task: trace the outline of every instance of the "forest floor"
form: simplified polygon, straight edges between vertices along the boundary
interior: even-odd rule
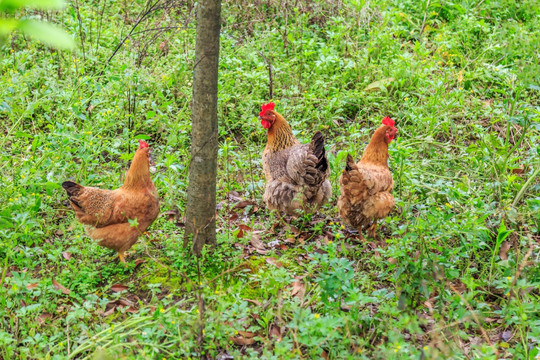
[[[218,246],[197,259],[182,247],[189,155],[191,83],[195,37],[193,1],[159,0],[163,8],[145,12],[150,3],[139,0],[128,2],[72,1],[62,11],[28,11],[27,15],[49,19],[73,34],[78,44],[77,52],[55,51],[15,32],[0,54],[0,163],[2,188],[0,199],[0,359],[117,359],[230,358],[301,359],[536,359],[540,349],[540,184],[538,175],[540,151],[540,9],[533,0],[446,1],[386,0],[358,1],[227,0],[223,2],[219,94]],[[129,253],[127,267],[117,262],[112,252],[95,244],[74,217],[60,184],[68,178],[84,185],[117,188],[135,150],[137,137],[147,139],[154,154],[153,180],[161,197],[161,215]],[[262,104],[269,100],[268,62],[273,66],[273,99],[301,142],[308,142],[315,130],[324,132],[333,188],[332,200],[317,213],[282,221],[261,202],[265,183],[260,159],[267,137],[256,117]],[[390,145],[390,165],[395,182],[396,209],[380,225],[381,240],[359,241],[341,224],[337,211],[338,180],[348,153],[358,159],[384,115],[394,117],[400,136]]]

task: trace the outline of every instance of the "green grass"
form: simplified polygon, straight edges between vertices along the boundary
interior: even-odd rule
[[[79,51],[72,53],[54,51],[15,33],[0,53],[1,180],[0,219],[0,357],[7,359],[124,358],[215,358],[222,353],[238,358],[421,359],[535,359],[540,350],[539,236],[540,210],[540,75],[537,45],[540,41],[540,11],[533,1],[498,1],[426,2],[385,0],[332,2],[325,0],[293,2],[231,0],[223,3],[219,95],[218,249],[208,249],[199,261],[182,248],[183,228],[180,219],[162,215],[131,250],[127,269],[113,261],[113,253],[92,243],[69,209],[60,182],[70,179],[92,186],[117,188],[140,135],[147,135],[156,161],[154,181],[162,200],[162,210],[184,213],[189,159],[191,78],[194,54],[195,24],[190,1],[172,11],[158,11],[145,18],[108,64],[107,60],[136,22],[144,2],[80,2],[80,25],[75,5],[54,13],[31,11],[27,15],[52,19],[78,39]],[[317,129],[325,133],[334,195],[320,213],[271,228],[280,219],[262,205],[264,178],[260,158],[267,138],[256,117],[261,104],[269,100],[267,60],[272,63],[276,109],[288,119],[298,137],[306,143]],[[395,182],[396,209],[382,224],[380,233],[385,241],[356,243],[340,224],[336,207],[338,181],[347,152],[358,158],[384,115],[394,117],[400,136],[390,147],[390,164]],[[238,210],[233,195],[258,203]],[[114,284],[127,285],[127,290],[114,292]],[[239,235],[239,224],[252,228]],[[164,32],[141,30],[167,27]]]

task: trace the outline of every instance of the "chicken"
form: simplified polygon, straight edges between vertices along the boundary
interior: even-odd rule
[[[269,209],[275,209],[291,215],[298,215],[299,210],[315,209],[327,202],[331,195],[331,186],[329,180],[329,166],[324,147],[324,138],[318,130],[313,136],[311,142],[307,144],[301,144],[293,134],[290,125],[280,114],[274,111],[275,103],[263,104],[259,116],[262,126],[268,130],[267,137],[267,144],[264,150],[262,159],[266,180],[266,187],[263,199]]]
[[[382,125],[374,133],[360,161],[356,164],[350,155],[347,156],[346,166],[340,178],[340,196],[337,203],[341,219],[358,230],[362,239],[362,230],[368,228],[369,235],[374,239],[378,220],[386,217],[394,207],[395,203],[392,193],[394,182],[388,166],[388,146],[397,134],[397,130],[394,126],[394,121],[386,116],[382,121]]]
[[[86,226],[87,233],[92,239],[97,240],[99,245],[108,248],[117,252],[120,260],[125,264],[125,252],[136,242],[138,238],[154,221],[158,215],[160,207],[156,189],[150,177],[149,164],[149,148],[146,142],[139,140],[139,146],[129,169],[126,173],[124,184],[116,190],[105,190],[93,187],[86,187],[70,181],[63,182],[62,187],[66,190],[72,207],[78,220]]]

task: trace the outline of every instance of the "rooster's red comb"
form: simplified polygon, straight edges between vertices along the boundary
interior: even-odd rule
[[[387,125],[388,126],[394,127],[395,123],[394,120],[389,117],[385,117],[384,119],[383,117],[382,123],[383,125]]]
[[[148,148],[149,147],[148,143],[147,143],[143,140],[139,139],[139,147],[140,149],[144,148]]]
[[[274,110],[275,106],[275,103],[271,102],[264,104],[261,106],[261,111],[259,115],[260,116],[264,115],[265,112],[269,110]]]

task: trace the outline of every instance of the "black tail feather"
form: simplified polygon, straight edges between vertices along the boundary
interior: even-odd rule
[[[312,149],[313,153],[318,159],[317,163],[316,168],[323,173],[327,171],[328,167],[328,161],[326,157],[324,145],[324,138],[321,132],[317,131],[313,136],[311,142]]]
[[[351,165],[355,164],[354,161],[354,160],[350,154],[348,154],[347,157],[345,170],[348,172],[352,170],[352,169]]]
[[[62,186],[66,191],[69,197],[70,196],[76,196],[82,188],[82,186],[78,184],[71,181],[66,181],[62,183]]]

